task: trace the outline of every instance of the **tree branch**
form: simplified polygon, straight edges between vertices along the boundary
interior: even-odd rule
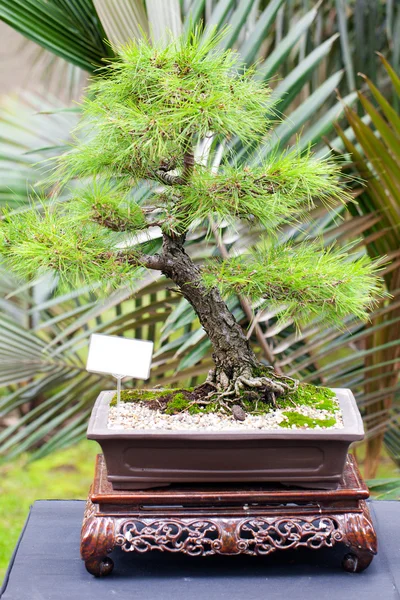
[[[195,161],[194,156],[193,150],[190,146],[190,142],[188,142],[188,147],[184,155],[184,161],[183,165],[182,178],[187,185],[190,181],[193,173]]]
[[[152,255],[140,254],[134,255],[130,255],[125,251],[120,251],[116,254],[116,258],[123,262],[127,262],[133,266],[142,266],[154,270],[162,270],[164,266],[164,257],[158,254]]]
[[[154,172],[154,174],[158,180],[159,180],[166,185],[172,186],[175,185],[181,185],[185,183],[183,177],[176,175],[174,175],[169,172],[167,172],[159,169]]]
[[[129,228],[130,223],[122,219],[116,218],[118,219],[113,219],[109,217],[104,217],[99,214],[95,215],[92,215],[91,218],[92,221],[99,224],[104,227],[113,231],[119,232],[130,231],[134,231],[138,229]]]
[[[217,288],[206,289],[201,280],[201,272],[184,249],[182,239],[163,234],[163,251],[164,265],[161,271],[178,286],[182,294],[191,305],[198,316],[201,324],[208,336],[213,347],[213,359],[217,367],[230,377],[233,377],[235,370],[240,370],[246,366],[251,367],[257,365],[257,360],[241,327],[237,322],[223,300]]]
[[[149,269],[156,270],[161,270],[164,266],[164,258],[160,255],[157,254],[153,255],[143,255],[145,254],[139,256],[139,264]]]
[[[97,223],[106,228],[116,232],[127,232],[134,233],[146,229],[157,226],[161,227],[163,223],[162,221],[153,221],[149,222],[145,221],[142,224],[141,228],[131,226],[132,224],[122,219],[118,220],[119,219],[114,220],[110,218],[105,218],[101,216],[91,218],[92,221]]]
[[[184,151],[182,175],[173,175],[171,172],[174,166],[173,163],[162,169],[162,165],[154,171],[154,175],[163,183],[170,186],[177,185],[184,185],[189,183],[193,173],[195,162],[194,153],[191,144],[191,137],[189,137],[186,142]]]

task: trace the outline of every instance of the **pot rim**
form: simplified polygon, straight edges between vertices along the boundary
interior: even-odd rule
[[[191,430],[171,430],[119,429],[115,428],[111,429],[107,427],[109,406],[116,390],[101,391],[94,405],[87,429],[87,438],[96,440],[103,439],[138,439],[142,438],[163,439],[168,438],[214,440],[226,440],[283,439],[289,440],[304,439],[314,440],[319,439],[338,441],[356,441],[364,439],[364,429],[362,419],[353,394],[350,389],[340,388],[331,388],[339,402],[342,413],[344,427],[332,429],[269,429],[239,430],[231,429],[223,431]]]

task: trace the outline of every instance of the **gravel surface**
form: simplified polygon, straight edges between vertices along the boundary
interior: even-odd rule
[[[293,411],[298,412],[308,417],[323,419],[332,416],[329,412],[312,408],[308,406],[301,406],[291,409],[276,409],[268,414],[258,415],[247,415],[244,421],[235,420],[232,416],[219,413],[212,413],[191,415],[187,413],[182,413],[174,415],[168,415],[156,410],[150,409],[142,402],[121,402],[120,413],[119,417],[117,407],[111,407],[108,422],[108,427],[114,429],[157,430],[171,431],[188,430],[201,430],[216,431],[235,430],[239,431],[275,429],[286,430],[278,425],[287,418],[282,412]],[[336,414],[337,423],[332,427],[316,427],[312,429],[334,429],[343,428],[343,423],[340,414]],[[291,429],[304,429],[295,426]]]

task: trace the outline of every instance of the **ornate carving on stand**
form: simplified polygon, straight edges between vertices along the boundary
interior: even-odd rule
[[[222,533],[220,524],[212,520],[196,520],[186,521],[166,518],[154,521],[144,520],[133,520],[123,521],[119,528],[119,532],[116,536],[115,541],[126,552],[134,551],[142,553],[153,550],[184,553],[193,556],[208,555],[221,552],[222,543]]]
[[[337,520],[328,517],[294,518],[270,518],[232,519],[216,517],[208,520],[195,520],[163,519],[157,520],[141,519],[123,520],[119,522],[114,543],[124,551],[142,553],[155,550],[170,552],[178,552],[194,556],[205,556],[215,554],[232,554],[267,555],[274,551],[303,547],[318,549],[324,546],[331,547],[343,539]]]
[[[359,475],[353,461],[349,459],[347,466],[351,487],[342,486],[339,490],[314,492],[321,501],[311,501],[309,489],[302,492],[288,489],[283,496],[280,490],[267,489],[256,491],[259,501],[249,505],[246,501],[255,490],[242,490],[238,498],[237,489],[231,493],[225,490],[220,493],[223,498],[217,507],[215,498],[211,504],[193,505],[193,493],[185,492],[187,496],[183,498],[182,491],[176,490],[176,505],[172,504],[175,491],[157,492],[153,490],[146,492],[110,492],[105,483],[104,494],[100,488],[90,493],[86,506],[81,535],[81,555],[89,572],[97,576],[109,574],[113,568],[113,561],[107,556],[116,546],[127,552],[145,553],[149,551],[178,552],[193,556],[206,556],[216,554],[232,555],[237,554],[268,555],[272,552],[305,547],[316,550],[342,543],[349,549],[342,562],[345,571],[360,572],[368,566],[377,551],[377,540],[368,507],[365,501],[368,492]],[[293,502],[293,494],[299,497]],[[99,477],[94,483],[99,486]]]
[[[292,517],[268,519],[262,518],[247,519],[241,523],[239,533],[240,541],[238,545],[242,553],[254,555],[267,555],[274,551],[305,547],[313,549],[318,549],[324,546],[329,547],[342,540],[343,535],[336,520],[330,517],[314,517],[308,518],[304,517],[300,518]]]

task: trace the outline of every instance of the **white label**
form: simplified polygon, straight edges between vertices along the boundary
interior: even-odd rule
[[[153,348],[153,342],[100,334],[92,334],[91,336],[86,369],[90,372],[113,374],[111,375],[122,377],[131,377],[144,380],[149,379]]]

